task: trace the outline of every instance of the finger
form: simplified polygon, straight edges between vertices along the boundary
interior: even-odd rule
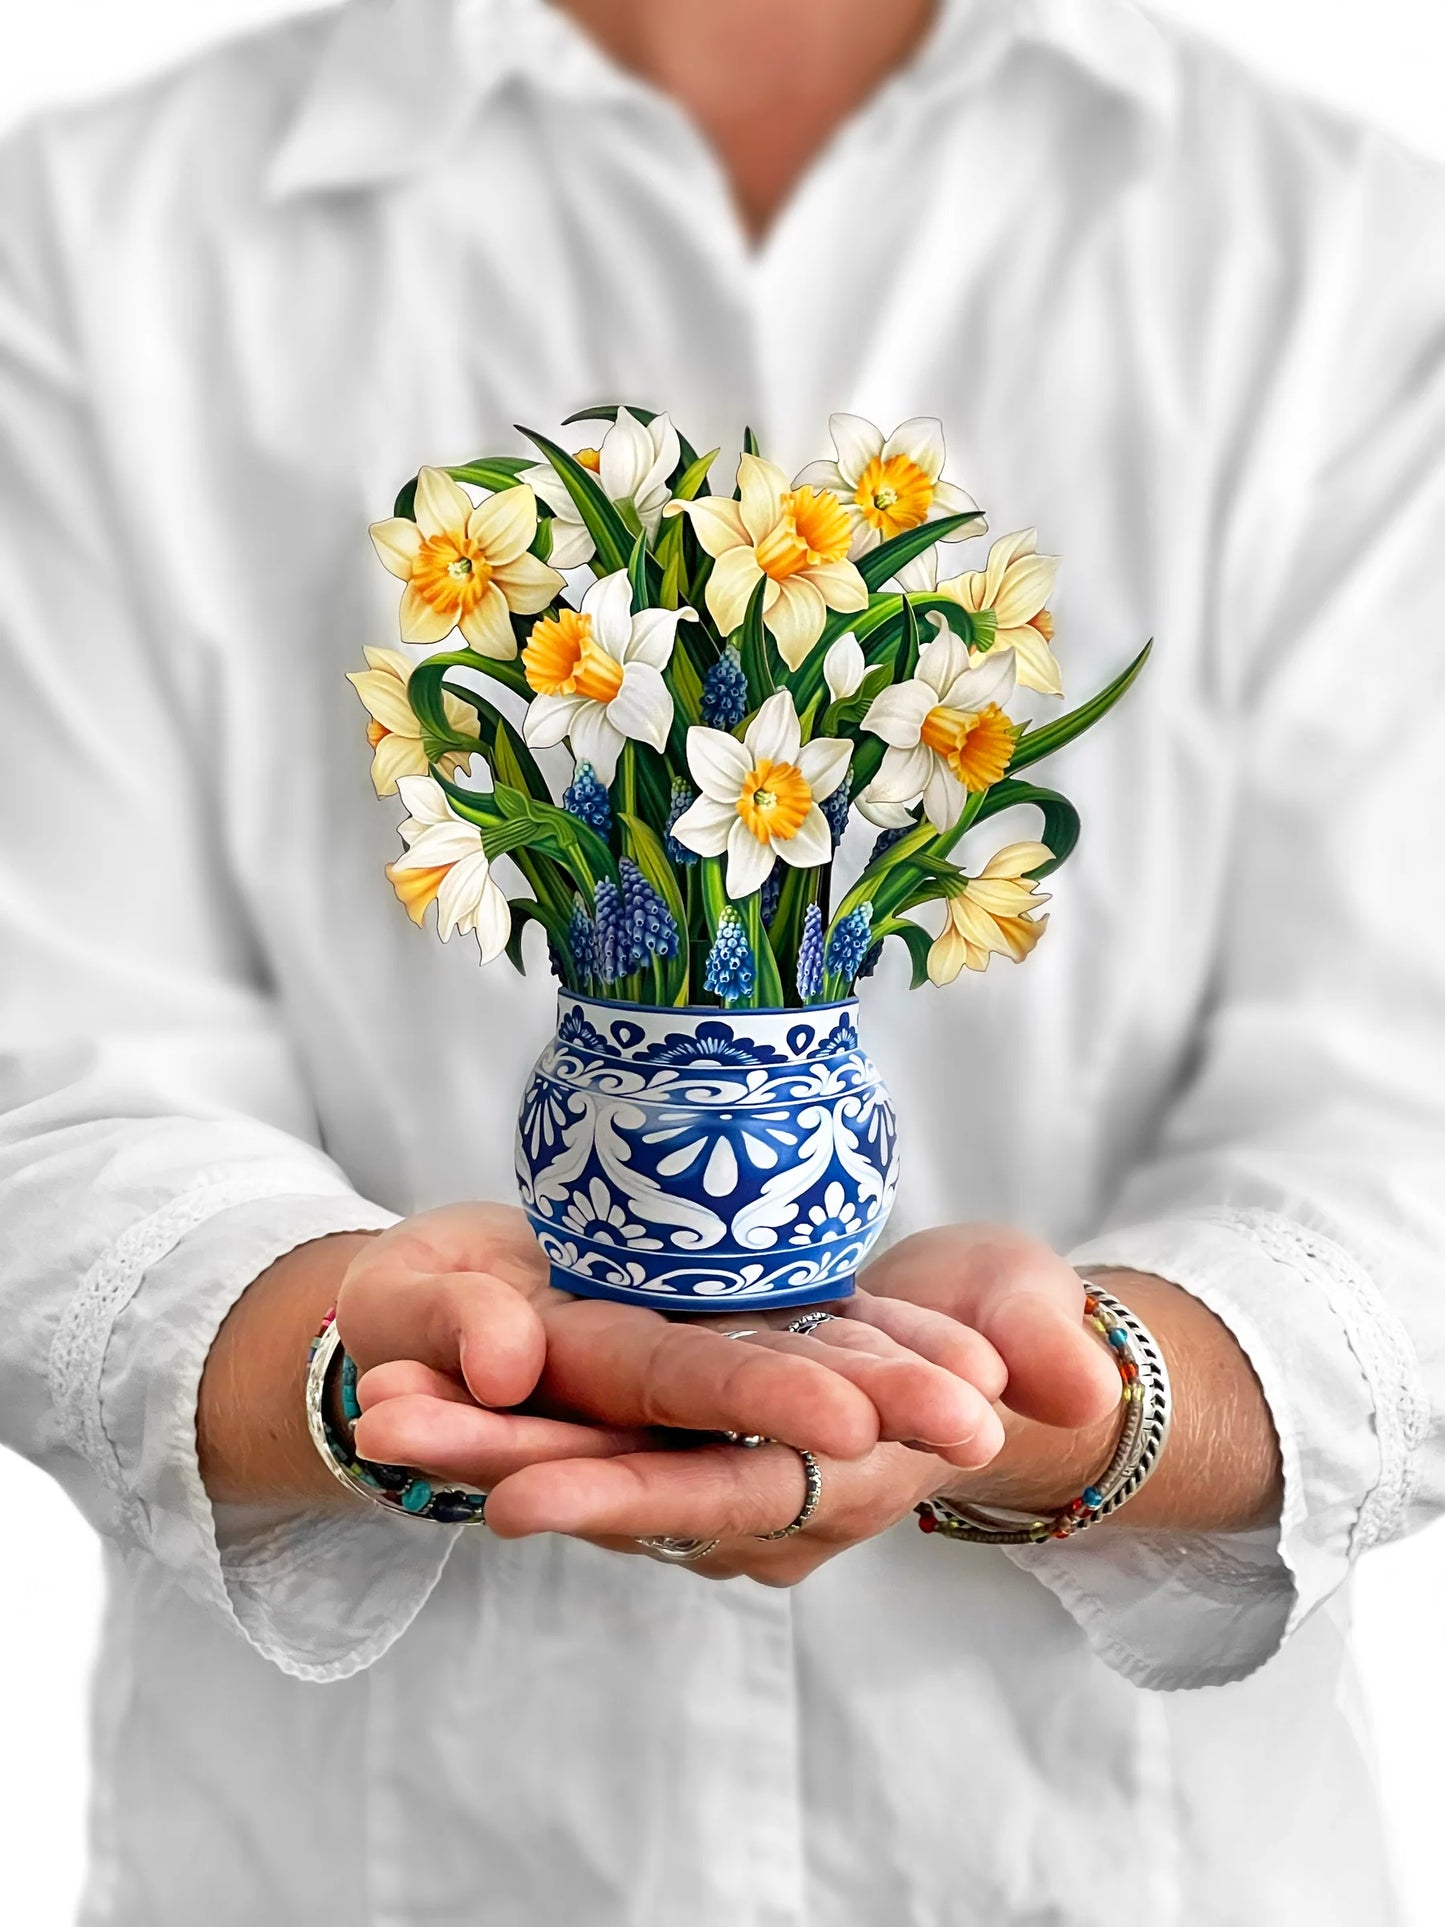
[[[388,1261],[383,1240],[377,1240],[349,1269],[338,1297],[337,1322],[345,1345],[363,1372],[379,1364],[405,1358],[446,1374],[460,1374],[471,1395],[481,1404],[504,1407],[522,1402],[535,1387],[545,1354],[546,1336],[537,1308],[511,1283],[483,1271],[409,1272],[401,1253],[395,1266]]]
[[[469,1405],[475,1403],[463,1384],[455,1377],[414,1360],[394,1360],[374,1367],[360,1376],[356,1388],[358,1401],[364,1411],[394,1398],[417,1394]]]
[[[372,1462],[403,1465],[489,1490],[525,1466],[556,1460],[580,1463],[610,1453],[635,1453],[646,1443],[643,1436],[525,1415],[487,1411],[471,1403],[413,1393],[391,1398],[363,1412],[353,1432],[358,1453]]]
[[[601,1300],[577,1300],[546,1314],[547,1355],[539,1390],[548,1409],[595,1418],[613,1426],[647,1426],[766,1435],[842,1458],[861,1457],[878,1441],[878,1415],[868,1395],[815,1357],[784,1353],[759,1345],[729,1341],[722,1333],[697,1324],[669,1323],[650,1311]]]
[[[884,1332],[859,1322],[834,1318],[805,1335],[782,1332],[761,1333],[740,1343],[818,1359],[867,1394],[877,1413],[881,1440],[918,1442],[931,1450],[949,1450],[950,1462],[974,1469],[990,1462],[1003,1445],[1003,1428],[989,1400],[973,1385],[908,1350]]]
[[[881,1297],[860,1288],[840,1309],[835,1319],[817,1329],[815,1335],[826,1338],[834,1324],[847,1320],[885,1333],[896,1343],[974,1385],[990,1402],[1001,1397],[1007,1384],[1008,1370],[996,1349],[980,1332],[939,1310],[898,1299]]]
[[[534,1464],[519,1470],[493,1488],[488,1503],[488,1525],[506,1539],[547,1531],[590,1537],[670,1536],[727,1539],[765,1533],[785,1526],[798,1516],[806,1496],[806,1478],[799,1453],[790,1448],[771,1444],[744,1451],[730,1444],[672,1453],[647,1452],[570,1463]],[[820,1463],[826,1495],[829,1468]]]
[[[1004,1226],[954,1226],[917,1234],[890,1249],[865,1275],[870,1293],[943,1312],[981,1333],[1000,1354],[1009,1375],[1002,1401],[1022,1416],[1072,1430],[1099,1421],[1118,1405],[1119,1373],[1083,1323],[1084,1284],[1070,1265],[1042,1242]]]

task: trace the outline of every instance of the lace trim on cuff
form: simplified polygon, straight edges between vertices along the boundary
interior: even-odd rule
[[[92,1264],[70,1301],[57,1329],[49,1357],[49,1384],[52,1401],[66,1440],[120,1499],[128,1516],[134,1504],[113,1446],[104,1429],[101,1411],[101,1385],[106,1353],[115,1323],[134,1297],[149,1269],[172,1251],[186,1235],[220,1212],[250,1203],[281,1197],[345,1197],[348,1188],[322,1170],[299,1173],[295,1165],[272,1163],[204,1175],[191,1188],[125,1230]]]
[[[1362,1502],[1351,1536],[1352,1555],[1397,1536],[1419,1481],[1418,1452],[1428,1433],[1429,1405],[1413,1345],[1404,1326],[1363,1265],[1332,1239],[1291,1219],[1260,1209],[1220,1209],[1200,1216],[1252,1239],[1271,1259],[1295,1274],[1303,1274],[1322,1290],[1365,1377],[1370,1392],[1380,1458],[1380,1478]]]

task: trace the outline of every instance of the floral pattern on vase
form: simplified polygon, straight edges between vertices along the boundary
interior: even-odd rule
[[[896,1122],[886,1090],[858,1039],[856,1000],[798,1011],[647,1008],[561,993],[557,1029],[528,1081],[518,1119],[516,1163],[522,1202],[560,1287],[583,1295],[616,1298],[673,1309],[722,1310],[736,1302],[800,1305],[843,1297],[886,1222],[899,1175]]]

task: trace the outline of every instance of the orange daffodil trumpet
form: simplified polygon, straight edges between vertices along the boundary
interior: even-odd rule
[[[687,741],[688,768],[702,793],[672,827],[675,841],[702,856],[727,856],[725,888],[730,899],[743,898],[762,888],[777,860],[794,867],[816,867],[830,860],[833,846],[828,823],[819,807],[841,784],[852,752],[850,743],[828,738],[802,744],[800,722],[790,693],[780,689],[764,702],[741,740],[712,728],[691,728]]]
[[[439,936],[445,941],[456,931],[476,935],[483,963],[491,961],[505,949],[511,930],[511,913],[505,894],[492,877],[478,827],[455,816],[440,785],[431,777],[402,777],[397,785],[410,816],[399,828],[407,853],[388,866],[386,873],[411,920],[420,924],[430,903],[437,903]]]
[[[912,821],[911,808],[921,800],[930,823],[941,833],[953,829],[969,793],[982,792],[1003,779],[1011,760],[1018,731],[1002,709],[1015,687],[1014,653],[995,646],[972,668],[967,646],[949,630],[920,650],[916,677],[883,690],[866,711],[862,726],[888,745],[877,774],[858,804],[865,814],[886,827]]]
[[[976,501],[962,489],[942,479],[946,451],[941,421],[921,416],[902,423],[887,439],[876,425],[862,416],[839,412],[829,418],[837,460],[812,462],[799,473],[794,485],[827,490],[837,496],[851,530],[850,553],[854,561],[891,538],[927,522],[958,514],[978,514]],[[905,590],[920,591],[932,588],[937,568],[933,549],[898,569],[895,579]],[[981,517],[969,536],[984,534],[987,526]]]
[[[473,934],[485,962],[506,952],[520,965],[537,923],[563,988],[589,998],[656,1006],[813,1007],[844,1000],[878,944],[897,935],[934,984],[1031,952],[1047,922],[1036,872],[1069,853],[1078,828],[1066,798],[1031,783],[1030,766],[1092,725],[1129,688],[1143,655],[1089,704],[1025,734],[1008,712],[1017,687],[1058,694],[1049,606],[1057,565],[1030,528],[994,540],[983,567],[938,580],[935,548],[916,549],[933,522],[978,511],[945,475],[943,427],[918,416],[887,434],[859,414],[830,418],[836,458],[788,474],[746,438],[733,493],[713,481],[667,414],[608,404],[597,447],[568,455],[539,433],[543,463],[484,452],[454,470],[422,468],[411,510],[372,527],[379,558],[405,584],[399,627],[409,650],[372,648],[351,680],[367,711],[375,793],[400,796],[408,812],[388,878],[414,922],[435,902],[439,935]],[[972,877],[955,862],[955,847],[974,824],[1006,805],[1042,811],[1046,841],[1010,843]],[[855,813],[894,836],[849,836]],[[942,910],[939,935],[913,916],[931,904]],[[849,887],[829,874],[846,841]],[[953,540],[986,530],[981,515]]]
[[[1049,917],[1033,915],[1048,900],[1029,873],[1052,861],[1052,852],[1041,842],[1018,842],[1000,850],[990,859],[978,877],[966,879],[958,892],[947,900],[945,927],[929,950],[927,965],[930,981],[941,985],[951,983],[963,968],[983,972],[993,954],[1007,955],[1019,963],[1033,950],[1047,925]]]
[[[415,521],[400,516],[373,525],[370,536],[387,570],[407,583],[399,617],[403,641],[433,645],[459,629],[470,648],[493,660],[509,660],[519,653],[509,617],[542,611],[565,585],[562,575],[527,551],[536,534],[537,512],[535,493],[526,486],[500,490],[475,507],[462,487],[441,468],[422,468],[416,486]]]
[[[577,450],[576,459],[595,475],[607,498],[619,507],[628,525],[655,541],[664,507],[670,498],[669,479],[680,462],[678,434],[665,413],[644,424],[625,408],[619,408],[615,421],[602,438],[599,447]],[[522,470],[521,478],[553,512],[550,560],[559,569],[569,569],[590,562],[596,545],[566,484],[547,462]]]
[[[757,456],[743,455],[738,471],[739,501],[713,496],[669,504],[665,514],[687,512],[700,545],[715,560],[705,590],[707,607],[723,636],[739,630],[758,582],[764,581],[763,619],[788,670],[798,669],[820,638],[829,611],[858,612],[868,608],[868,589],[849,556],[853,530],[835,494],[808,486],[790,488],[784,471]]]
[[[677,622],[695,619],[692,609],[632,611],[632,593],[626,572],[617,572],[594,583],[584,596],[580,611],[565,610],[537,622],[522,656],[526,681],[536,695],[525,713],[525,740],[534,748],[552,747],[567,738],[579,762],[588,762],[604,785],[612,781],[622,748],[629,739],[663,751],[673,717],[673,699],[662,676],[673,650]]]
[[[364,652],[368,670],[347,675],[369,713],[368,740],[373,748],[372,779],[378,798],[396,794],[399,777],[428,775],[431,765],[420,724],[406,694],[414,665],[401,651],[367,647]],[[454,734],[478,742],[474,714],[455,696],[445,691],[442,698],[446,721]],[[436,766],[450,777],[469,763],[474,750],[449,748],[438,754]]]
[[[937,592],[956,601],[970,613],[993,612],[997,625],[993,646],[1015,652],[1017,681],[1022,685],[1048,695],[1062,695],[1062,683],[1052,647],[1053,621],[1046,605],[1054,586],[1059,559],[1037,554],[1037,531],[1029,529],[1001,537],[992,544],[985,570],[964,573],[937,584]]]

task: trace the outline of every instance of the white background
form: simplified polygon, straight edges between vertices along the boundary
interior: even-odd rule
[[[70,1927],[81,1877],[85,1773],[85,1696],[98,1601],[98,1553],[86,1527],[39,1473],[0,1452],[0,1503],[6,1555],[0,1570],[0,1918],[16,1927]],[[1205,30],[1281,80],[1377,121],[1445,162],[1445,120],[1439,101],[1445,65],[1445,12],[1435,0],[1156,0],[1157,9]],[[1372,1555],[1357,1588],[1360,1654],[1411,1927],[1436,1927],[1439,1922],[1437,1736],[1445,1727],[1445,1665],[1437,1601],[1445,1590],[1445,1535],[1438,1533]],[[292,0],[12,0],[0,2],[0,129],[44,103],[106,91],[220,36],[299,10]]]

